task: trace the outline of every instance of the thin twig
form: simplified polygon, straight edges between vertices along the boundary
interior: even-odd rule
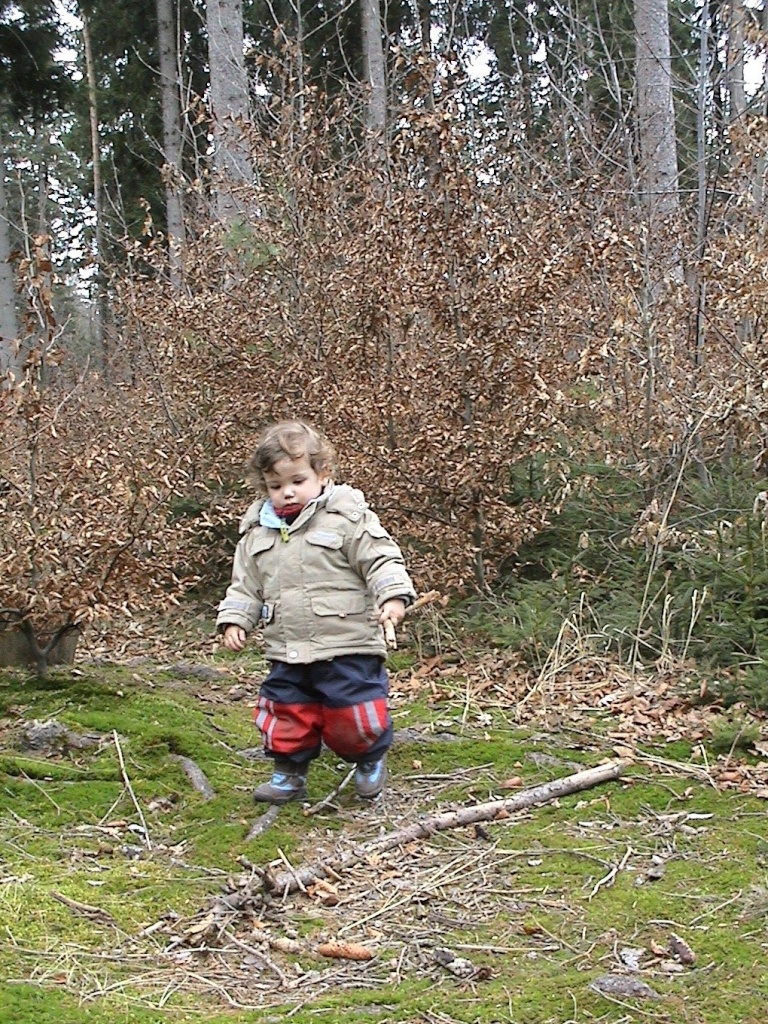
[[[241,940],[229,929],[225,929],[224,934],[229,941],[263,962],[278,978],[283,988],[290,988],[291,984],[288,978],[275,962],[261,951],[254,948]]]
[[[57,810],[58,814],[62,814],[62,809],[58,804],[45,790],[36,780],[30,777],[27,773],[20,769],[20,773],[22,777],[36,788]]]
[[[560,946],[565,947],[575,954],[580,953],[577,949],[568,943],[563,939],[549,930],[535,917],[532,918],[533,922],[537,929],[541,931],[545,935]]]
[[[315,814],[324,808],[330,805],[338,795],[348,784],[355,773],[356,769],[354,766],[342,780],[327,796],[317,803],[303,810],[304,816],[310,816]]]
[[[117,732],[113,729],[113,739],[119,762],[123,782],[130,796],[138,815],[143,829],[144,838],[148,850],[152,850],[152,846],[145,818],[132,787],[127,772]]]
[[[60,893],[52,891],[51,895],[54,899],[68,907],[76,913],[94,920],[99,920],[114,925],[116,924],[115,920],[109,912],[97,907],[75,900]]]
[[[302,880],[297,872],[284,853],[281,848],[277,847],[277,852],[280,858],[286,866],[296,883],[296,885],[301,891],[306,893],[306,888]]]
[[[637,751],[633,752],[633,759],[638,763],[644,763],[654,766],[667,768],[675,775],[684,774],[709,783],[713,788],[717,788],[715,782],[707,768],[689,763],[679,762],[669,759]]]
[[[589,895],[588,900],[591,900],[601,888],[613,885],[618,873],[624,869],[633,851],[631,846],[627,844],[627,848],[624,855],[619,863],[612,866],[609,872],[603,877],[597,881]]]

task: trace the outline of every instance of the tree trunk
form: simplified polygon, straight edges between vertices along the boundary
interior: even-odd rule
[[[386,126],[386,87],[385,62],[382,32],[382,24],[379,0],[361,0],[361,14],[365,83],[367,91],[366,123],[370,136],[372,154],[383,159],[385,150]]]
[[[243,123],[249,119],[248,85],[243,52],[243,23],[242,0],[207,0],[206,6],[210,83],[211,112],[213,121],[213,151],[214,187],[218,220],[227,225],[246,218],[246,204],[242,192],[254,179],[247,143],[243,136]]]
[[[755,207],[761,214],[761,233],[766,229],[765,202],[765,178],[768,167],[768,154],[764,147],[757,159],[753,187],[753,198]],[[761,103],[758,113],[764,117],[768,117],[768,62],[763,61],[763,67],[761,89]],[[768,30],[768,2],[766,2],[760,14],[760,29],[764,37]]]
[[[60,627],[46,640],[37,636],[29,622],[22,619],[22,613],[9,609],[0,609],[0,667],[34,667],[40,677],[46,677],[50,665],[73,664],[81,630],[79,626],[68,623]]]
[[[728,97],[728,120],[731,125],[743,118],[747,107],[745,87],[745,57],[746,13],[744,0],[729,0],[727,16],[726,81]]]
[[[96,310],[93,319],[94,331],[93,335],[100,363],[106,365],[105,331],[107,311],[106,286],[104,268],[105,251],[104,234],[103,185],[101,169],[101,154],[99,134],[98,97],[89,21],[85,11],[81,5],[80,9],[88,89],[88,99],[95,225],[95,236],[97,271],[95,284],[96,298]]]
[[[7,206],[7,197],[5,185],[6,164],[4,146],[0,138],[0,387],[4,386],[6,378],[9,373],[18,381],[21,370],[21,357],[18,349],[18,323],[16,313],[16,298],[14,272],[9,260],[11,249],[11,234]]]
[[[692,289],[695,313],[694,324],[693,352],[695,365],[700,366],[702,362],[706,328],[705,306],[706,300],[706,278],[701,272],[706,245],[708,210],[707,157],[707,107],[709,98],[711,14],[708,0],[704,0],[700,15],[700,31],[699,61],[697,91],[697,223],[695,260],[691,271]]]
[[[427,55],[431,55],[432,51],[431,33],[432,23],[432,17],[431,0],[419,0],[418,6],[421,42],[422,51]]]
[[[184,238],[182,195],[182,164],[183,140],[176,37],[175,0],[156,0],[158,28],[159,63],[163,128],[163,174],[165,189],[167,232],[170,276],[173,289],[178,292],[182,283],[182,273]]]
[[[299,131],[303,132],[305,121],[305,88],[304,55],[305,45],[302,0],[295,0],[294,8],[296,16],[296,63],[295,67],[296,87],[294,94],[297,100],[298,124]]]
[[[649,211],[652,229],[654,220],[678,214],[679,207],[677,148],[673,99],[668,0],[635,0],[637,127],[640,156],[640,176],[642,192]]]

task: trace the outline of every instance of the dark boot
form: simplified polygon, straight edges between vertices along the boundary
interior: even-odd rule
[[[253,796],[254,802],[264,802],[276,805],[282,805],[294,800],[303,800],[306,796],[306,784],[307,770],[306,766],[300,767],[284,759],[275,759],[274,770],[271,780],[262,784],[254,790]]]
[[[357,794],[364,799],[372,799],[382,793],[387,777],[386,762],[384,756],[380,759],[375,761],[359,762],[356,770],[354,779]]]

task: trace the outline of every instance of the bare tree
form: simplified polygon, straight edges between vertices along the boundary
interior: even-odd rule
[[[679,207],[677,147],[673,98],[668,0],[635,0],[637,127],[640,156],[640,177],[642,193],[647,204],[651,222],[658,218],[677,214]]]
[[[239,196],[240,187],[251,183],[254,177],[248,147],[243,134],[243,123],[249,119],[250,112],[247,76],[245,67],[243,43],[244,39],[242,0],[206,0],[210,85],[210,94],[214,144],[213,163],[217,216],[222,223],[231,224],[245,215],[245,206]]]
[[[105,330],[108,313],[104,264],[106,254],[105,247],[103,187],[99,130],[98,93],[89,19],[85,7],[81,3],[80,10],[88,92],[88,104],[91,153],[97,271],[95,284],[96,296],[96,308],[93,320],[95,341],[102,362],[106,365]]]
[[[368,91],[367,104],[367,124],[371,137],[374,152],[383,153],[383,148],[386,130],[386,92],[385,59],[382,34],[382,22],[379,0],[361,0],[361,14],[365,83]]]
[[[171,282],[176,291],[181,287],[182,255],[184,244],[184,228],[182,194],[182,165],[183,143],[178,65],[178,54],[174,0],[156,0],[158,24],[159,61],[163,130],[163,174],[165,190],[167,230]]]
[[[0,138],[0,387],[10,371],[17,380],[19,376],[21,357],[17,350],[18,326],[16,311],[16,295],[13,269],[9,262],[11,251],[11,236],[7,205],[7,197],[5,185],[6,164],[4,146]]]

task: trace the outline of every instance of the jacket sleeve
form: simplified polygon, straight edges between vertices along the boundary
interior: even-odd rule
[[[249,633],[258,622],[262,613],[263,598],[253,577],[248,571],[248,558],[246,552],[246,535],[239,542],[235,552],[231,582],[224,598],[218,606],[216,624],[218,630],[222,631],[228,625],[239,625]]]
[[[355,530],[349,548],[349,562],[365,581],[379,606],[393,598],[402,598],[408,606],[416,597],[415,589],[406,568],[401,550],[371,510],[366,509],[359,524]]]

